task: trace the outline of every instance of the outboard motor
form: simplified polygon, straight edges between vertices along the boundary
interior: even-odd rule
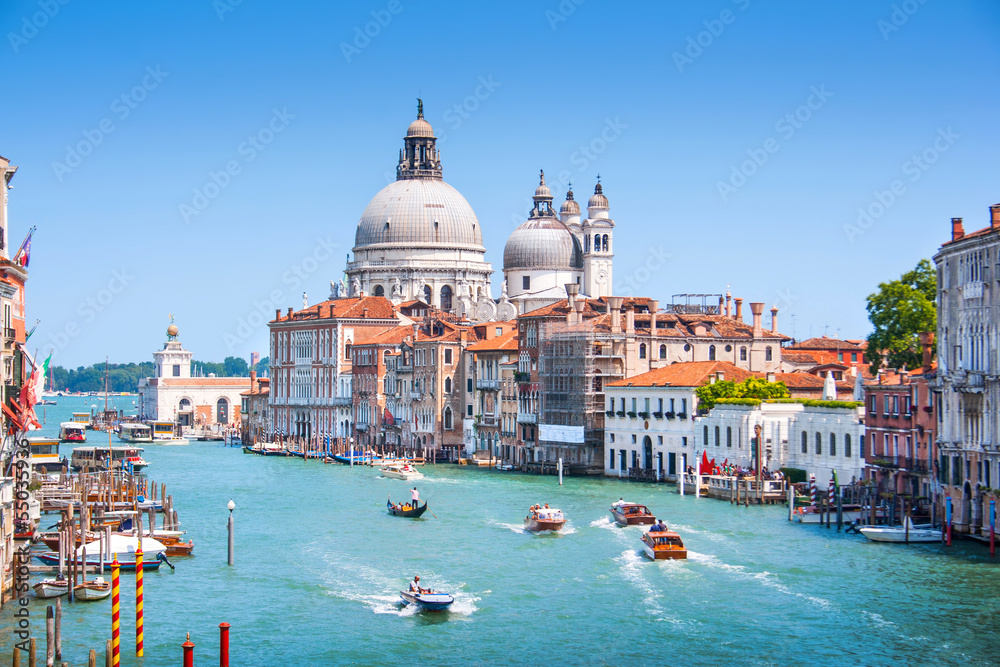
[[[163,551],[157,554],[157,560],[160,561],[170,567],[171,571],[175,569],[175,567],[167,558]]]

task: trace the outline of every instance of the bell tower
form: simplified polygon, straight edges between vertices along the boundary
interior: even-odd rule
[[[609,214],[609,203],[603,192],[599,175],[593,196],[588,201],[588,217],[581,224],[583,237],[584,288],[589,297],[611,296],[613,292],[613,231],[615,224]]]
[[[432,178],[441,180],[443,176],[439,152],[436,148],[436,138],[433,134],[432,126],[424,119],[422,99],[418,98],[417,119],[410,124],[404,142],[404,149],[400,151],[399,162],[397,168],[397,180],[424,178]]]

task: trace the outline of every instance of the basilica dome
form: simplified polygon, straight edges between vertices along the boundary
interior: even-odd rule
[[[453,187],[439,179],[406,179],[393,182],[376,194],[366,208],[359,221],[356,234],[355,250],[371,246],[388,247],[428,247],[466,249],[484,252],[480,227],[475,214],[466,199]]]
[[[551,217],[535,217],[524,222],[510,235],[504,250],[504,270],[517,269],[583,269],[582,249],[580,243],[563,222]]]

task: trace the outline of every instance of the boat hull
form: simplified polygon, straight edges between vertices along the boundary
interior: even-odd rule
[[[49,552],[51,553],[35,554],[35,557],[47,565],[59,565],[59,558],[57,553]],[[160,560],[154,556],[148,559],[144,559],[142,567],[143,571],[152,570],[158,570],[161,564]],[[120,571],[134,571],[137,563],[133,560],[119,560]],[[82,566],[85,564],[90,567],[98,566],[100,562],[98,558],[90,557],[85,562],[81,559],[76,559],[76,564]],[[105,568],[110,569],[110,561],[105,560]],[[73,561],[65,560],[68,565]]]
[[[687,549],[656,550],[649,546],[644,544],[643,548],[643,552],[645,556],[652,560],[664,560],[687,559]]]
[[[454,601],[453,596],[443,593],[427,593],[417,594],[407,591],[400,591],[400,596],[405,603],[410,604],[416,604],[421,608],[428,611],[445,611]]]
[[[546,521],[528,518],[524,519],[524,525],[525,529],[531,532],[541,532],[550,531],[555,532],[559,531],[564,527],[566,520],[558,520]]]
[[[427,504],[426,502],[421,506],[415,509],[398,509],[392,506],[391,501],[387,501],[387,509],[388,513],[394,516],[398,516],[412,518],[418,518],[426,512],[427,508]]]
[[[69,589],[68,581],[56,582],[52,580],[44,580],[33,585],[36,597],[41,598],[52,598],[67,594]]]
[[[938,529],[931,529],[911,528],[908,533],[899,527],[890,527],[866,526],[860,528],[859,532],[871,541],[894,543],[930,543],[942,541],[942,531]]]
[[[76,599],[84,601],[93,601],[103,599],[109,597],[111,592],[111,586],[108,582],[102,585],[91,582],[79,585],[74,590],[74,595]]]
[[[652,525],[655,521],[654,515],[644,506],[632,504],[622,505],[617,507],[613,506],[610,511],[614,520],[621,526],[640,525]],[[631,508],[638,508],[638,513],[629,513],[627,510]]]
[[[817,524],[821,523],[821,514],[814,506],[809,505],[796,508],[793,513],[793,521],[808,524]],[[862,519],[865,515],[865,510],[855,507],[853,508],[844,508],[842,512],[843,520],[848,522]],[[836,510],[831,511],[831,522],[836,521]]]

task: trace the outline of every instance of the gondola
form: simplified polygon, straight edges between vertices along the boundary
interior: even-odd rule
[[[416,518],[422,516],[427,509],[427,502],[415,509],[401,509],[394,507],[390,498],[387,502],[387,509],[390,514],[403,517]]]

